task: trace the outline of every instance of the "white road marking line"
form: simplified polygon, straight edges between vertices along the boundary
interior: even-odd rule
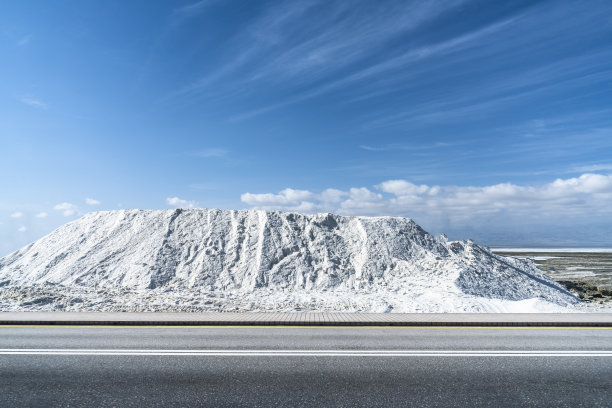
[[[328,356],[339,357],[343,356],[362,357],[370,356],[379,357],[445,357],[449,356],[466,357],[530,357],[612,357],[612,351],[604,350],[594,350],[590,351],[578,350],[451,350],[281,350],[205,350],[157,349],[16,349],[0,349],[0,355],[102,355],[107,356],[111,355],[126,356],[269,356],[297,356],[301,357],[318,356]]]

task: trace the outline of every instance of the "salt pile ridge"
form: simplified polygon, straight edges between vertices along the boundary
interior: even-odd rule
[[[432,236],[410,219],[387,217],[352,217],[329,214],[306,215],[294,213],[197,209],[179,210],[127,210],[90,213],[0,260],[0,310],[310,310],[424,312],[558,311],[578,302],[576,298],[537,269],[531,261],[499,256],[470,241],[450,241]]]

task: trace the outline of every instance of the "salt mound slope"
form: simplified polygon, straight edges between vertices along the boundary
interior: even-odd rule
[[[236,294],[251,299],[251,308],[261,310],[261,304],[274,305],[281,297],[286,304],[288,295],[294,294],[302,299],[310,294],[315,295],[319,304],[325,304],[326,296],[336,302],[343,297],[380,295],[387,306],[385,310],[406,311],[442,311],[463,304],[486,304],[487,300],[518,301],[535,298],[561,306],[577,302],[576,298],[538,270],[532,262],[498,256],[470,241],[448,242],[444,236],[436,239],[408,218],[376,217],[351,217],[328,214],[306,215],[293,213],[196,209],[195,210],[126,210],[90,213],[59,228],[47,236],[5,257],[0,259],[0,286],[28,286],[46,284],[103,288],[148,289]],[[365,311],[381,309],[362,305],[357,309]],[[489,311],[487,307],[463,309]]]

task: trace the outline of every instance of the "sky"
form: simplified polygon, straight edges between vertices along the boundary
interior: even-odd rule
[[[315,1],[190,0],[182,1],[24,1],[0,2],[0,257],[91,211],[142,208],[146,209],[187,208],[260,209],[353,215],[410,217],[434,234],[447,233],[452,240],[472,238],[485,245],[612,246],[612,1],[573,1]]]

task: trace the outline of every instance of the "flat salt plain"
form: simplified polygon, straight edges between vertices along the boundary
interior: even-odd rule
[[[573,290],[584,295],[586,300],[603,306],[612,307],[612,248],[491,248],[492,252],[500,255],[517,257],[522,259],[529,258],[534,261],[538,268],[556,281]]]

